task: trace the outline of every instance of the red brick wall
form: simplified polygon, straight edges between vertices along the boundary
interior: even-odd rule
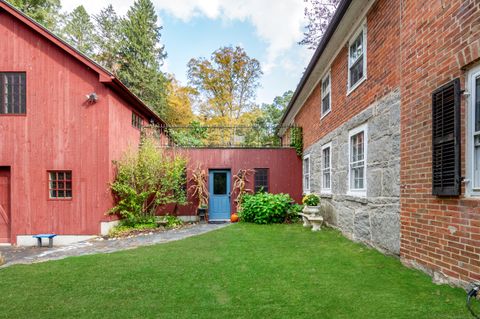
[[[307,148],[327,134],[340,126],[348,120],[365,109],[374,102],[399,87],[400,77],[399,61],[400,57],[400,10],[399,1],[378,0],[370,9],[367,15],[367,80],[347,96],[347,71],[348,67],[347,52],[347,44],[340,51],[333,61],[331,67],[331,79],[332,111],[322,119],[320,119],[321,83],[316,87],[295,118],[295,124],[304,128],[304,148]]]
[[[402,115],[401,124],[401,186],[401,256],[404,261],[413,261],[429,269],[460,280],[480,279],[480,199],[452,198],[438,198],[431,195],[432,170],[431,165],[431,118],[431,93],[443,84],[459,76],[464,89],[465,73],[461,68],[467,68],[475,61],[479,59],[480,29],[480,12],[478,1],[461,0],[439,1],[431,1],[427,5],[422,1],[403,1],[402,11],[401,92]],[[464,157],[465,151],[465,120],[462,120],[462,172],[465,173]],[[465,99],[462,97],[462,118],[465,119]]]

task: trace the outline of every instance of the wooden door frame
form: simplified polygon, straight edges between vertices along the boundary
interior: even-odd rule
[[[12,241],[12,170],[10,166],[4,166],[0,165],[0,171],[4,171],[8,172],[8,203],[7,212],[0,210],[0,214],[4,216],[4,219],[6,219],[8,228],[7,235],[7,243],[0,243],[1,244],[10,244]]]

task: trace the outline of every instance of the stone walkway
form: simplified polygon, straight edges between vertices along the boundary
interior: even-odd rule
[[[50,249],[48,248],[24,247],[0,247],[0,253],[5,257],[6,263],[1,268],[7,267],[16,264],[28,264],[66,258],[72,256],[78,256],[102,253],[109,253],[123,250],[132,249],[139,247],[165,243],[182,239],[202,234],[228,226],[230,224],[197,224],[190,227],[145,235],[129,238],[106,240],[99,238],[64,246],[55,247]]]

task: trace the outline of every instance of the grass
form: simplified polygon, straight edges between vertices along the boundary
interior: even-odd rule
[[[465,293],[460,289],[432,284],[430,278],[422,273],[403,267],[398,260],[349,241],[332,229],[313,234],[299,225],[282,225],[262,226],[247,224],[237,224],[204,235],[166,244],[115,253],[78,257],[32,265],[18,265],[0,270],[0,318],[256,318],[469,318],[465,305]]]

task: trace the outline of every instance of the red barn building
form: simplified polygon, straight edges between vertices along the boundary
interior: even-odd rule
[[[137,147],[140,139],[140,127],[142,123],[152,122],[162,124],[161,119],[133,94],[114,76],[5,2],[0,1],[0,220],[0,243],[25,244],[34,243],[31,234],[53,232],[61,235],[55,243],[62,243],[86,238],[101,233],[101,223],[111,220],[104,214],[112,207],[113,199],[108,189],[108,182],[114,178],[113,160],[117,159],[128,147]]]
[[[106,231],[117,222],[117,218],[105,215],[115,204],[108,185],[115,178],[114,160],[118,160],[125,151],[139,146],[142,126],[147,123],[165,125],[160,118],[132,93],[113,75],[4,1],[0,1],[0,244],[35,245],[32,235],[42,233],[57,233],[55,244],[64,244],[90,238]],[[254,169],[258,173],[250,180],[249,189],[261,188],[276,193],[281,192],[290,193],[295,200],[301,201],[301,161],[292,148],[266,149],[218,148],[214,149],[185,149],[180,151],[188,160],[188,177],[199,162],[209,172],[211,196],[211,220],[228,220],[236,206],[232,197],[233,176],[241,169]],[[189,195],[189,206],[175,208],[167,207],[164,212],[181,215],[192,221],[196,216],[195,198]]]

